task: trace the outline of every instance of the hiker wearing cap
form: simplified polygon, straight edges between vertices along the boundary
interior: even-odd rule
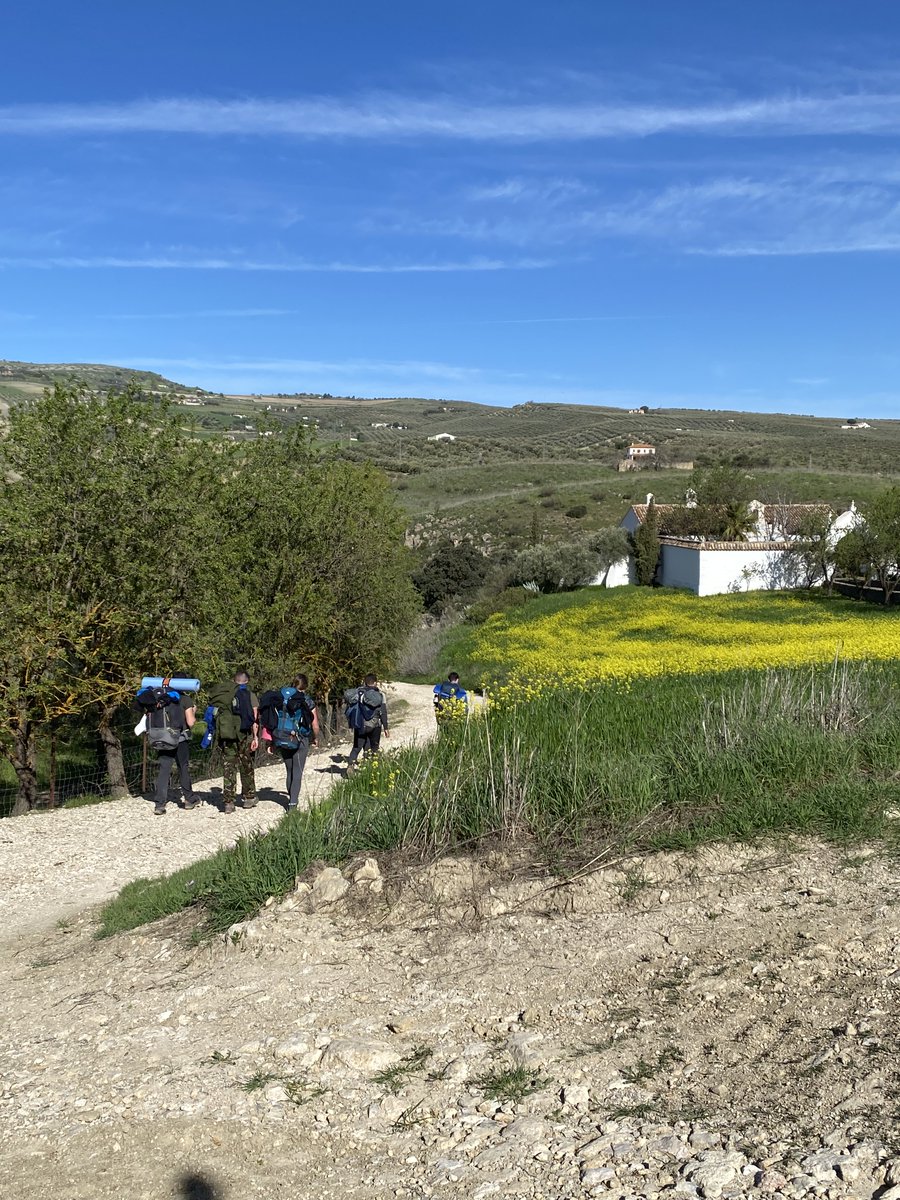
[[[433,700],[435,715],[439,723],[443,720],[456,716],[465,715],[468,709],[468,696],[466,691],[459,682],[458,672],[450,671],[446,680],[436,684],[433,690]]]
[[[389,738],[387,706],[384,695],[378,687],[377,677],[371,673],[366,675],[362,685],[345,691],[344,700],[346,718],[354,736],[353,745],[347,763],[347,774],[352,773],[360,753],[369,759],[378,753],[382,732]]]

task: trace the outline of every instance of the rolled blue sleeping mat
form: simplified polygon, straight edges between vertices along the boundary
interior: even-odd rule
[[[168,678],[144,676],[141,681],[141,688],[166,686],[178,692],[196,692],[200,690],[201,684],[197,678],[175,677]]]

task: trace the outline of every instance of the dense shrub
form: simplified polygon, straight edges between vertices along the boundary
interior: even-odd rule
[[[518,584],[535,583],[542,592],[555,592],[568,591],[591,582],[597,573],[596,557],[585,544],[578,543],[542,543],[521,551],[513,560],[509,575],[509,582]]]

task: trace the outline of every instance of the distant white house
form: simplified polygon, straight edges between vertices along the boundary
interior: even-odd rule
[[[656,452],[656,447],[650,444],[644,443],[631,443],[627,449],[627,456],[631,459],[655,456]]]
[[[797,586],[796,563],[787,552],[803,537],[804,522],[812,515],[831,513],[830,506],[822,504],[766,505],[754,500],[748,505],[755,521],[742,541],[720,541],[676,533],[666,534],[667,520],[675,511],[694,507],[696,502],[683,505],[655,504],[660,534],[660,559],[658,578],[661,586],[685,588],[699,595]],[[837,515],[830,525],[829,542],[832,548],[841,537],[862,521],[854,503],[849,508]],[[637,582],[633,556],[628,556],[613,566],[604,578],[607,588]],[[645,521],[653,496],[648,494],[646,503],[631,506],[619,525],[633,535]],[[601,574],[594,581],[595,585],[605,583]]]
[[[431,435],[426,439],[431,442],[446,441],[456,441],[456,436],[449,433],[439,433],[441,434]]]
[[[847,430],[870,429],[871,427],[870,423],[863,421],[852,421],[841,425],[841,430]]]

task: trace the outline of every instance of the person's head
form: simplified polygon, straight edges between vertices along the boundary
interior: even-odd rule
[[[448,675],[448,681],[452,683],[458,683],[460,678],[458,673],[454,671],[450,671]]]
[[[374,687],[377,683],[377,677],[374,673],[369,673],[364,677],[364,682],[367,687]]]
[[[243,670],[239,670],[234,676],[234,683],[239,687],[247,687],[249,684],[249,676],[247,672]]]
[[[309,686],[308,677],[304,674],[299,674],[294,677],[292,684],[293,687],[301,691],[307,691]]]

